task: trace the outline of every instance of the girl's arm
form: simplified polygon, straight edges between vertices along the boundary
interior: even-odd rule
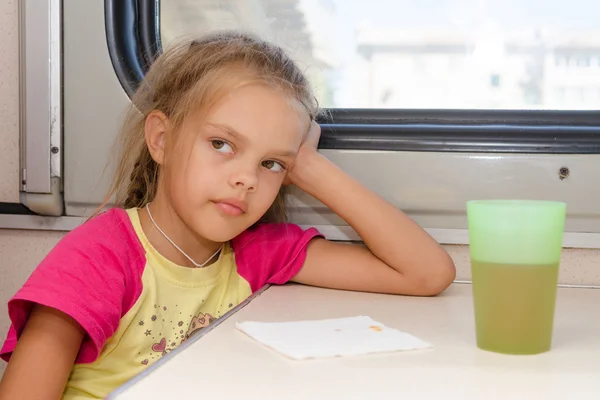
[[[35,305],[11,358],[0,385],[0,400],[18,399],[25,400],[33,399],[38,400],[50,399],[55,400],[61,398],[69,375],[78,353],[84,336],[84,331],[75,320],[63,313],[54,309]]]
[[[313,240],[309,246],[305,265],[292,281],[317,286],[350,290],[426,296],[439,294],[451,284],[455,277],[455,269],[453,261],[444,249],[417,224],[395,207],[362,185],[316,151],[316,141],[321,130],[314,123],[308,141],[313,140],[301,148],[288,178],[294,184],[323,203],[347,222],[359,235],[367,246],[343,244],[320,239]]]

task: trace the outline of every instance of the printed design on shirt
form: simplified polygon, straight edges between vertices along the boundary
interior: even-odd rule
[[[153,363],[174,349],[185,340],[187,328],[184,321],[195,316],[189,314],[185,315],[178,308],[177,304],[169,306],[155,304],[151,315],[145,316],[137,322],[137,327],[139,334],[143,336],[146,341],[151,341],[149,346],[147,355],[140,363],[145,366]],[[142,357],[142,351],[137,355]]]
[[[200,312],[198,315],[193,317],[188,326],[188,329],[182,342],[188,339],[195,332],[199,330],[209,326],[215,319],[211,314],[207,313],[205,314]]]
[[[154,309],[152,315],[138,321],[137,326],[139,333],[152,341],[147,356],[140,363],[145,366],[153,363],[176,348],[180,344],[191,337],[193,333],[202,329],[210,325],[216,318],[209,313],[204,313],[200,312],[196,315],[184,316],[182,312],[177,310],[178,306],[172,306],[154,305]],[[185,319],[189,318],[189,322],[186,327]],[[138,355],[142,355],[141,351]]]

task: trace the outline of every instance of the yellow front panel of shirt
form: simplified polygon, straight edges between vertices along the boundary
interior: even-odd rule
[[[89,364],[78,364],[74,366],[64,394],[64,399],[74,400],[105,397],[113,390],[138,374],[182,343],[194,332],[205,327],[251,295],[251,290],[247,281],[237,274],[233,250],[229,244],[225,245],[217,262],[205,268],[195,269],[178,266],[163,257],[152,247],[143,233],[136,214],[129,210],[130,217],[136,231],[146,251],[147,263],[142,276],[142,293],[131,309],[122,318],[116,332],[106,343],[97,360]]]

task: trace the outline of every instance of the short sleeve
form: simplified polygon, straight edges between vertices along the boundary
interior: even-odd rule
[[[322,236],[317,229],[311,228],[304,230],[295,224],[261,224],[247,230],[233,240],[232,244],[235,255],[235,261],[239,274],[250,283],[253,293],[266,284],[284,284],[294,277],[300,270],[304,263],[308,246],[312,239]]]
[[[78,322],[86,333],[76,363],[88,363],[94,361],[101,351],[107,339],[111,337],[118,327],[122,315],[135,301],[141,291],[141,272],[145,263],[142,248],[125,211],[118,209],[114,209],[100,215],[76,228],[64,237],[38,266],[23,286],[8,303],[8,312],[11,323],[7,338],[0,352],[0,357],[8,361],[26,324],[33,305],[37,304],[53,308],[70,316]]]

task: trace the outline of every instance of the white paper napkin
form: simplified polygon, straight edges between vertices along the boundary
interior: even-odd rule
[[[409,334],[386,326],[366,316],[344,318],[272,323],[252,321],[237,323],[235,327],[262,344],[292,359],[301,360],[301,359],[364,355],[374,353],[389,352],[432,348],[432,345]]]

